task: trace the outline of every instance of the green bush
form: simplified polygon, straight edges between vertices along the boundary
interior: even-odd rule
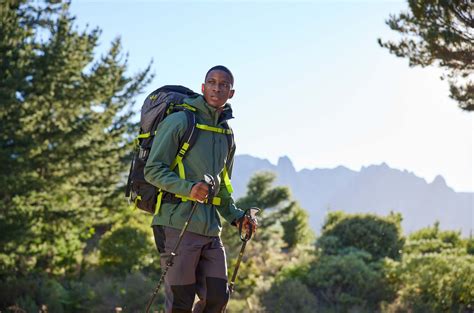
[[[400,297],[392,305],[388,307],[387,312],[472,312],[474,308],[474,259],[473,255],[456,255],[443,253],[441,254],[406,255],[400,265],[399,271],[402,286],[398,293]]]
[[[385,272],[383,261],[371,262],[371,255],[364,251],[346,250],[347,254],[333,255],[322,255],[319,260],[312,264],[311,268],[305,280],[307,285],[318,297],[323,302],[324,306],[331,308],[337,312],[346,312],[355,307],[363,307],[370,311],[378,309],[381,303],[385,301],[391,301],[395,296],[395,291],[388,278]]]
[[[463,254],[468,248],[467,244],[461,237],[460,232],[454,231],[441,231],[439,227],[439,222],[437,222],[432,226],[426,227],[410,234],[408,237],[407,243],[404,248],[404,253],[412,254],[419,253],[436,253],[447,252],[447,250],[462,250]]]
[[[115,227],[103,236],[99,244],[100,255],[99,260],[99,264],[106,271],[110,273],[122,275],[143,269],[153,264],[158,267],[159,261],[159,257],[157,252],[151,239],[151,229],[148,232],[133,225]]]
[[[93,287],[94,293],[94,298],[88,312],[112,312],[117,307],[121,307],[124,312],[143,312],[148,301],[158,281],[153,280],[138,272],[129,274],[122,278],[109,276],[102,277],[98,277],[99,279]],[[163,301],[163,287],[161,291],[155,299],[151,311],[163,309],[162,305]],[[94,279],[89,277],[88,280]]]
[[[269,291],[264,294],[262,302],[268,312],[283,313],[309,313],[314,312],[317,307],[317,298],[309,291],[308,287],[298,280],[283,280],[272,285]]]
[[[382,217],[372,214],[347,214],[340,212],[331,212],[326,219],[322,234],[317,243],[318,246],[322,253],[327,254],[337,254],[339,250],[350,247],[353,247],[368,252],[376,260],[386,257],[399,260],[404,241],[401,237],[401,227],[400,229],[401,216],[392,214],[387,217]]]

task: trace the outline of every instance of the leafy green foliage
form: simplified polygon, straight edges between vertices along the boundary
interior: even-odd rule
[[[404,250],[405,253],[412,254],[417,254],[438,253],[451,251],[452,252],[458,250],[464,254],[467,250],[466,244],[461,237],[461,233],[454,231],[440,231],[439,222],[437,222],[431,227],[425,227],[409,235]]]
[[[383,263],[379,262],[371,263],[371,255],[366,252],[354,250],[347,254],[333,255],[322,255],[312,266],[305,280],[306,283],[311,290],[315,290],[317,295],[325,305],[331,307],[337,312],[347,312],[354,307],[361,307],[371,311],[376,310],[381,302],[391,300],[395,293],[391,286],[388,282],[382,269]]]
[[[260,307],[258,295],[266,289],[271,281],[285,265],[294,264],[297,257],[303,261],[308,253],[301,247],[310,242],[314,236],[309,227],[307,213],[295,202],[290,200],[290,191],[285,187],[272,187],[276,175],[269,172],[261,172],[254,175],[249,181],[246,195],[236,201],[239,208],[258,207],[263,211],[259,214],[259,226],[257,233],[247,245],[243,262],[241,263],[231,306],[237,306],[237,300],[244,300],[247,307],[249,302],[254,307]],[[234,228],[225,223],[222,236],[228,258],[229,278],[232,275],[241,244]]]
[[[474,285],[474,257],[471,255],[457,255],[442,253],[433,253],[422,255],[409,255],[404,258],[398,269],[402,286],[398,293],[400,297],[389,308],[388,312],[468,312],[474,310],[474,294],[472,286]]]
[[[284,313],[295,312],[308,313],[315,312],[315,308],[317,307],[317,299],[309,290],[307,286],[302,283],[298,280],[283,280],[285,281],[277,282],[271,286],[270,291],[264,294],[262,302],[268,312]]]
[[[286,243],[288,248],[294,248],[298,244],[308,244],[315,238],[308,222],[309,217],[306,211],[299,206],[297,202],[291,200],[290,190],[286,187],[276,186],[272,186],[276,178],[275,174],[271,172],[259,172],[252,177],[248,183],[246,195],[237,201],[237,206],[242,208],[257,207],[261,209],[259,227],[261,236],[266,236],[266,229],[273,225],[279,224],[283,227],[284,233],[283,239]]]
[[[409,235],[405,246],[403,259],[399,262],[395,262],[392,267],[392,276],[396,278],[399,291],[397,300],[387,307],[387,312],[463,312],[471,311],[474,307],[474,293],[472,287],[474,283],[474,257],[467,252],[466,241],[462,239],[459,232],[449,231],[441,231],[438,222],[432,226],[421,229]]]
[[[401,237],[401,230],[400,226],[401,218],[399,215],[392,214],[385,218],[370,214],[360,214],[352,215],[339,212],[330,212],[324,225],[322,235],[318,240],[318,245],[324,254],[337,254],[341,249],[353,247],[367,252],[376,260],[386,257],[394,259],[398,259],[403,245],[403,240]]]
[[[295,203],[291,210],[290,217],[286,220],[282,221],[282,226],[284,230],[284,236],[283,238],[287,245],[287,247],[291,249],[296,247],[299,244],[308,244],[312,243],[315,237],[309,225],[309,217],[308,213],[297,204]]]
[[[154,244],[150,236],[150,230],[141,229],[136,225],[120,225],[114,228],[102,236],[99,246],[100,253],[99,264],[108,272],[114,273],[116,275],[123,275],[142,270],[151,265],[155,265],[155,269],[159,268],[159,260],[158,253],[154,253],[152,249]]]
[[[40,308],[49,312],[112,312],[116,307],[120,307],[127,312],[143,312],[144,304],[148,301],[157,280],[156,276],[148,277],[138,272],[117,277],[98,271],[90,271],[83,278],[79,279],[60,280],[56,278],[50,278],[43,274],[31,276],[27,278],[12,281],[8,289],[1,289],[0,299],[4,302],[7,297],[12,297],[15,301],[6,312],[38,312]],[[152,310],[163,310],[163,293],[159,292],[156,303],[152,306]]]
[[[422,66],[437,65],[446,69],[450,87],[451,97],[458,102],[461,109],[470,111],[474,110],[474,84],[473,77],[474,63],[472,62],[474,41],[473,13],[474,7],[472,0],[435,1],[431,0],[408,0],[409,11],[391,16],[386,25],[403,36],[399,42],[383,42],[379,39],[379,44],[397,56],[408,58],[411,66]]]
[[[465,240],[466,244],[466,250],[468,254],[473,255],[474,255],[474,238],[470,238]]]
[[[70,17],[67,1],[7,1],[0,12],[0,76],[2,80],[0,87],[0,167],[2,174],[0,178],[0,256],[3,261],[0,275],[23,275],[35,270],[56,274],[62,274],[75,271],[87,239],[93,235],[96,227],[111,222],[124,207],[118,202],[117,195],[126,166],[124,162],[129,152],[127,135],[130,131],[131,110],[126,110],[151,77],[148,68],[134,76],[126,75],[127,60],[122,57],[120,39],[113,41],[108,52],[96,60],[94,50],[98,44],[100,29],[80,31],[74,26],[74,17]]]

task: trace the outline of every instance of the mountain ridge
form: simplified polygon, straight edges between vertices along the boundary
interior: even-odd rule
[[[296,171],[290,159],[286,156],[279,158],[276,165],[265,159],[254,157],[250,155],[237,155],[234,162],[233,184],[236,198],[244,195],[248,181],[253,174],[259,171],[270,171],[277,174],[276,185],[282,185],[290,187],[293,196],[310,215],[310,224],[313,230],[318,233],[323,223],[327,211],[340,210],[350,213],[374,213],[382,215],[387,215],[392,211],[401,213],[403,218],[402,224],[404,232],[410,232],[432,224],[439,219],[441,228],[446,229],[459,230],[466,236],[473,230],[474,192],[457,192],[447,185],[446,181],[441,175],[437,175],[431,183],[410,171],[391,168],[388,164],[384,162],[378,165],[363,166],[358,172],[341,165],[334,168],[325,168],[303,169]]]

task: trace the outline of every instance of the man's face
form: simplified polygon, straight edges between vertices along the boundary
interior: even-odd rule
[[[221,70],[213,70],[206,76],[205,81],[202,85],[202,92],[207,103],[215,108],[220,108],[234,95],[234,91],[232,88],[231,78],[229,74]]]

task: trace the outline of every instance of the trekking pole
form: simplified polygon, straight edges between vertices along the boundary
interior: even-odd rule
[[[240,264],[242,260],[245,248],[247,243],[251,238],[253,234],[253,229],[251,224],[250,228],[246,231],[244,236],[242,236],[242,231],[243,221],[242,221],[239,226],[239,230],[240,238],[242,242],[242,244],[238,258],[229,286],[229,293],[232,294],[235,282],[240,265]],[[245,211],[244,215],[247,215],[250,219],[256,223],[256,215],[259,211],[259,209],[257,208],[250,208]]]
[[[149,313],[150,308],[155,298],[158,293],[160,288],[169,269],[173,265],[173,261],[177,251],[190,222],[195,211],[197,206],[198,201],[194,201],[189,215],[180,233],[177,241],[166,263],[166,266],[161,276],[157,286],[154,291],[151,298],[147,304],[146,313]],[[204,181],[208,186],[209,190],[208,195],[208,203],[211,203],[214,192],[214,181],[213,177],[208,174],[204,174]]]

